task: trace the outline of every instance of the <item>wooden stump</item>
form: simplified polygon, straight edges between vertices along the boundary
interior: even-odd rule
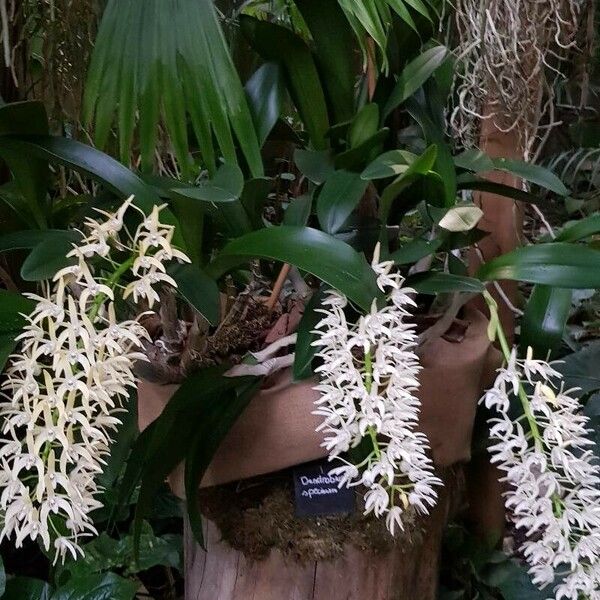
[[[329,561],[297,562],[277,549],[272,549],[266,560],[255,560],[234,549],[224,541],[214,523],[207,521],[205,527],[206,552],[196,543],[187,522],[184,531],[185,571],[185,600],[434,600],[437,596],[439,564],[443,531],[462,494],[461,479],[453,478],[440,493],[438,505],[429,517],[421,520],[420,543],[397,545],[391,551],[383,553],[367,552],[348,545],[342,557]]]

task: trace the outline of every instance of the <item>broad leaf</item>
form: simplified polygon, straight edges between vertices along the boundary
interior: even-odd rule
[[[385,119],[396,108],[421,87],[444,61],[448,55],[448,49],[444,46],[436,46],[425,51],[412,61],[406,65],[386,103],[383,113]]]
[[[410,241],[403,245],[397,250],[390,255],[389,259],[394,261],[394,263],[399,265],[415,263],[421,259],[434,253],[440,248],[443,240],[441,238],[429,241],[421,239],[415,239]]]
[[[561,343],[571,306],[572,296],[572,290],[564,288],[558,288],[542,285],[535,285],[527,304],[521,325],[520,346],[525,352],[530,345],[533,349],[537,358],[547,359],[549,353],[555,351]]]
[[[177,292],[212,325],[216,326],[219,322],[220,312],[220,305],[219,290],[215,281],[211,278],[200,268],[194,264],[176,264],[169,267],[168,272],[173,278],[177,284]]]
[[[442,228],[452,232],[463,232],[471,230],[477,225],[483,215],[483,211],[477,206],[471,205],[469,206],[457,206],[449,209],[441,219],[438,224]]]
[[[582,395],[600,390],[600,373],[598,366],[600,363],[600,341],[595,341],[583,349],[563,357],[553,365],[563,376],[566,389],[577,387]]]
[[[280,64],[275,62],[266,62],[254,73],[245,86],[260,145],[264,143],[281,114],[286,96],[283,78],[283,70]]]
[[[360,174],[341,170],[332,173],[327,179],[317,198],[317,215],[322,228],[327,233],[334,234],[338,232],[358,205],[366,190],[368,182],[361,178]]]
[[[529,182],[554,192],[560,196],[564,196],[568,195],[568,191],[560,179],[553,173],[547,169],[538,165],[516,160],[501,158],[492,160],[496,169],[506,171],[515,175]]]
[[[379,122],[379,106],[372,102],[364,105],[357,113],[350,125],[348,133],[348,143],[351,148],[356,148],[377,133]]]
[[[322,150],[328,146],[325,135],[329,127],[328,113],[323,90],[311,51],[301,38],[285,27],[265,21],[261,21],[247,15],[241,15],[240,20],[241,30],[255,50],[266,60],[281,63],[285,70],[290,93],[315,149]]]
[[[369,310],[373,298],[380,296],[373,271],[363,256],[359,254],[348,245],[323,232],[307,227],[277,226],[253,232],[232,241],[224,248],[208,269],[208,274],[218,277],[237,266],[254,258],[264,258],[292,264],[310,273],[346,295],[349,299],[365,310]]]
[[[393,176],[397,176],[405,172],[415,159],[417,159],[417,155],[407,151],[398,149],[386,152],[380,155],[367,166],[360,175],[364,180],[372,180],[385,178]]]
[[[15,577],[6,581],[6,590],[1,600],[51,600],[52,587],[44,581],[37,579],[26,577]]]
[[[133,600],[135,596],[138,587],[137,583],[119,576],[114,573],[103,573],[101,574],[91,574],[78,577],[72,579],[55,591],[49,600]]]
[[[41,243],[48,241],[54,241],[61,243],[68,238],[73,244],[81,239],[81,234],[77,231],[54,229],[38,230],[32,229],[12,232],[0,235],[0,252],[22,249],[33,249]]]
[[[294,154],[294,158],[296,165],[301,172],[305,176],[314,183],[319,184],[323,183],[334,170],[334,166],[331,159],[331,155],[329,151],[314,151],[310,150],[296,149]]]
[[[298,226],[306,226],[312,210],[313,198],[313,193],[308,193],[292,199],[289,204],[284,214],[283,221],[283,225]]]
[[[28,315],[36,305],[33,301],[19,293],[6,290],[0,288],[0,333],[16,332],[21,330],[26,322],[22,314]]]
[[[457,190],[471,190],[485,192],[529,203],[537,203],[541,201],[540,197],[521,189],[487,180],[470,174],[458,175],[457,182]]]
[[[581,219],[574,223],[564,227],[557,236],[555,241],[560,242],[572,242],[582,240],[600,233],[600,213]]]
[[[40,242],[32,251],[22,264],[20,276],[26,281],[40,281],[50,279],[61,269],[69,265],[76,264],[77,260],[75,257],[67,257],[67,255],[73,248],[73,236],[66,235],[61,237],[53,236]]]
[[[600,288],[600,250],[596,250],[580,245],[564,243],[549,243],[520,248],[490,261],[480,267],[476,276],[483,280],[499,280],[504,279],[515,280],[564,288],[581,288],[585,289]]]
[[[476,293],[480,293],[484,290],[484,286],[479,280],[469,277],[460,276],[442,272],[430,271],[409,276],[406,280],[406,286],[414,288],[418,293],[434,295],[441,293],[459,292]]]
[[[493,160],[485,153],[480,150],[474,149],[469,149],[454,157],[454,161],[456,166],[463,169],[477,173],[490,171],[495,168]]]

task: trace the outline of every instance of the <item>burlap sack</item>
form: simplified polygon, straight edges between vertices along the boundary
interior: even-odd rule
[[[314,431],[321,419],[311,413],[318,394],[311,388],[315,382],[311,380],[293,383],[289,368],[266,378],[263,387],[228,433],[201,482],[202,488],[279,470],[326,456],[321,444],[322,436]],[[435,463],[441,468],[470,459],[471,438],[477,403],[484,388],[491,382],[495,370],[499,365],[499,354],[491,345],[487,337],[487,319],[475,309],[468,309],[464,319],[468,324],[464,337],[459,343],[440,338],[431,341],[421,359],[423,367],[420,377],[421,386],[419,393],[422,402],[421,427],[429,438]],[[138,387],[139,426],[142,430],[158,417],[177,387],[173,385],[159,385],[140,380]],[[182,472],[180,468],[172,474],[170,482],[176,494],[183,496]]]

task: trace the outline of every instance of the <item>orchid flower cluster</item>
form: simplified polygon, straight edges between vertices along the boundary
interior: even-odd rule
[[[587,430],[588,418],[580,413],[580,404],[573,394],[576,390],[565,390],[561,374],[547,362],[534,359],[530,348],[525,359],[519,360],[515,349],[511,351],[500,329],[500,341],[507,359],[505,367],[499,370],[494,386],[481,399],[488,408],[496,409],[499,416],[490,419],[491,459],[504,474],[502,481],[506,484],[505,504],[517,527],[525,531],[527,539],[521,548],[534,583],[542,588],[557,581],[554,591],[556,600],[566,599],[573,600],[600,598],[600,468],[596,462]],[[520,400],[522,417],[512,418],[509,409],[512,397]]]
[[[411,507],[417,512],[427,514],[438,498],[435,488],[442,483],[434,474],[432,461],[427,455],[429,442],[425,434],[416,430],[421,403],[415,394],[419,386],[418,375],[421,367],[415,351],[417,338],[413,325],[407,321],[413,301],[414,290],[403,286],[403,277],[393,270],[393,261],[379,262],[379,246],[374,255],[372,266],[377,275],[378,286],[387,296],[386,305],[380,308],[373,302],[370,313],[360,317],[356,323],[348,322],[345,312],[348,298],[333,289],[329,291],[320,310],[324,316],[316,326],[317,339],[313,343],[318,349],[317,355],[323,362],[316,370],[321,381],[315,389],[321,393],[315,413],[325,419],[318,429],[324,432],[324,446],[330,454],[330,460],[336,459],[345,463],[329,472],[333,476],[339,477],[340,485],[365,485],[365,514],[373,513],[378,517],[385,516],[388,529],[393,536],[397,527],[402,528],[406,510]],[[367,439],[370,452],[358,465],[343,456]]]
[[[115,310],[116,294],[152,305],[157,299],[156,285],[176,283],[166,274],[165,264],[173,259],[189,261],[185,255],[172,247],[173,227],[159,222],[161,207],[155,207],[131,235],[123,221],[127,209],[137,210],[130,198],[113,214],[100,211],[104,220],[87,219],[88,234],[67,255],[76,262],[56,273],[53,286],[45,284],[43,296],[28,294],[37,305],[27,317],[28,324],[17,340],[20,344],[18,354],[11,356],[4,383],[0,411],[3,421],[0,445],[0,507],[3,517],[0,539],[14,535],[17,548],[28,538],[39,541],[57,559],[82,554],[81,539],[96,534],[90,513],[102,505],[96,497],[99,491],[96,479],[103,469],[111,440],[111,433],[120,423],[117,416],[135,383],[133,367],[135,361],[146,359],[141,350],[146,331],[136,320],[118,321]],[[126,275],[134,281],[124,288],[119,282]],[[123,262],[115,263],[112,256],[124,256]]]

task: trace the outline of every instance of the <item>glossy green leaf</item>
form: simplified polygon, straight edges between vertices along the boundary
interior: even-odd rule
[[[81,233],[74,231],[53,229],[39,230],[32,229],[12,232],[0,235],[0,252],[15,250],[32,249],[44,241],[51,240],[60,242],[68,238],[73,244],[81,239]]]
[[[501,158],[492,160],[496,169],[506,171],[515,175],[529,182],[554,192],[561,196],[566,196],[569,192],[560,179],[553,173],[542,166],[516,160]]]
[[[278,226],[252,232],[230,242],[221,252],[208,269],[208,273],[216,278],[237,266],[254,258],[263,258],[289,263],[310,273],[346,295],[350,300],[365,310],[369,310],[373,299],[380,296],[373,271],[363,256],[359,254],[348,245],[323,232],[307,227]]]
[[[338,3],[333,0],[296,0],[296,4],[302,15],[311,33],[316,65],[320,74],[334,120],[338,123],[352,118],[354,110],[354,90],[356,75],[355,61],[352,50],[356,45],[352,30],[345,16]]]
[[[469,149],[454,157],[454,161],[456,166],[463,169],[477,173],[490,171],[495,168],[494,161],[485,153],[477,149]]]
[[[168,272],[173,278],[177,284],[177,292],[211,324],[215,326],[219,323],[220,311],[220,303],[219,290],[215,281],[208,276],[196,264],[176,264],[169,267]]]
[[[26,577],[18,577],[7,579],[5,592],[1,600],[51,600],[52,588],[47,582],[37,579]]]
[[[600,363],[600,339],[593,342],[588,346],[574,353],[561,357],[561,361],[553,365],[563,376],[566,389],[575,388],[580,388],[580,394],[585,395],[600,390],[600,371],[598,367]]]
[[[448,49],[444,46],[436,46],[425,51],[412,61],[406,65],[400,76],[385,105],[383,113],[385,119],[391,112],[417,91],[445,60],[448,55]]]
[[[149,213],[154,205],[161,205],[160,198],[151,187],[145,184],[138,176],[109,156],[91,147],[71,139],[52,136],[20,136],[10,138],[13,146],[18,150],[26,155],[44,159],[52,163],[59,164],[88,176],[104,185],[111,191],[123,197],[134,195],[136,204],[145,211]]]
[[[0,333],[19,332],[26,323],[23,314],[27,315],[31,313],[35,306],[35,302],[21,294],[16,292],[0,289]]]
[[[390,184],[386,187],[381,196],[379,210],[380,219],[383,223],[387,223],[392,204],[401,192],[409,186],[420,177],[427,176],[430,172],[437,158],[437,148],[434,144],[426,149],[423,154],[414,160],[406,171],[399,176]]]
[[[432,93],[427,105],[412,98],[406,102],[406,109],[411,116],[421,127],[427,144],[436,145],[437,151],[435,163],[433,169],[441,178],[443,193],[440,204],[446,206],[453,206],[456,200],[457,180],[455,167],[449,144],[446,139],[443,123],[443,107],[435,103],[435,94]],[[434,203],[435,198],[429,198],[430,203]]]
[[[242,193],[241,200],[242,205],[254,229],[262,228],[264,225],[262,218],[264,207],[267,201],[268,197],[273,182],[272,178],[263,177],[250,179],[245,181]]]
[[[483,280],[495,280],[508,279],[565,288],[581,288],[585,289],[600,288],[600,251],[580,245],[564,243],[549,243],[520,248],[490,261],[481,266],[476,275]]]
[[[600,233],[600,213],[598,213],[579,220],[571,224],[564,227],[558,234],[555,241],[560,242],[573,242],[585,239]]]
[[[349,129],[348,142],[351,148],[355,148],[363,143],[377,133],[379,122],[379,106],[375,103],[367,103],[359,110],[350,125]]]
[[[361,178],[360,174],[342,170],[333,172],[326,180],[317,198],[317,215],[322,228],[325,232],[333,234],[338,232],[358,205],[366,190],[368,182]]]
[[[61,269],[69,265],[76,264],[77,260],[75,257],[67,257],[67,255],[73,248],[73,241],[71,237],[67,236],[53,238],[52,237],[43,241],[36,246],[22,264],[20,275],[26,281],[39,281],[51,279]]]
[[[520,343],[522,351],[526,352],[527,348],[531,346],[536,357],[545,361],[548,357],[549,353],[554,352],[560,346],[571,307],[572,297],[572,289],[558,288],[542,285],[536,285],[533,289],[527,304],[521,325]]]
[[[329,151],[316,151],[300,149],[295,149],[294,158],[296,165],[301,172],[305,176],[314,183],[319,184],[323,183],[334,170],[333,162]]]
[[[29,156],[20,151],[18,147],[12,141],[11,136],[32,135],[48,135],[48,121],[44,105],[37,101],[28,101],[4,104],[0,108],[0,155],[11,171],[22,194],[25,199],[27,210],[36,226],[43,229],[47,227],[48,207],[46,201],[47,190],[50,182],[50,174],[47,161],[42,158]]]
[[[485,192],[529,203],[537,203],[541,201],[541,197],[521,189],[487,180],[470,174],[464,174],[457,177],[457,190],[471,190]]]
[[[299,381],[308,378],[313,374],[312,363],[316,349],[312,344],[315,339],[314,329],[323,316],[315,310],[321,307],[325,291],[322,287],[314,293],[306,305],[298,327],[294,356],[293,375],[295,381]]]
[[[382,128],[370,137],[363,141],[355,147],[349,149],[336,155],[334,160],[335,168],[349,170],[362,171],[381,151],[385,142],[389,135],[389,128]]]
[[[199,506],[199,484],[214,455],[232,426],[244,411],[261,384],[261,380],[257,379],[245,384],[237,393],[233,391],[225,395],[218,396],[204,397],[198,415],[197,428],[186,455],[184,479],[188,514],[192,531],[198,543],[203,544],[203,536],[201,516]]]
[[[402,247],[390,254],[390,260],[399,265],[416,263],[419,260],[436,252],[440,247],[442,243],[442,239],[440,238],[429,241],[421,239],[414,239],[401,246]]]
[[[222,402],[230,391],[255,380],[251,378],[231,378],[223,376],[225,367],[201,369],[189,376],[176,391],[165,408],[141,443],[136,444],[128,462],[133,466],[126,471],[124,482],[126,492],[131,489],[132,481],[141,478],[141,483],[134,521],[134,553],[138,557],[142,523],[149,513],[154,495],[166,477],[181,460],[187,455],[192,441],[196,435],[209,407],[216,412],[221,411],[224,417],[229,414],[228,402]]]
[[[240,28],[254,49],[266,60],[279,62],[285,69],[290,93],[315,149],[322,150],[327,147],[326,133],[329,128],[329,119],[323,90],[311,51],[301,38],[285,27],[265,21],[261,21],[247,15],[240,15]]]
[[[265,63],[254,73],[245,86],[260,145],[264,143],[281,114],[285,99],[285,87],[283,79],[283,69],[279,63],[271,61]]]
[[[429,271],[409,276],[406,281],[406,286],[414,288],[418,293],[434,295],[441,293],[459,292],[474,293],[480,293],[485,289],[482,283],[475,278],[460,276],[442,272]]]
[[[50,598],[50,600],[134,600],[138,586],[136,582],[126,579],[114,573],[101,573],[99,574],[90,574],[74,578],[70,580],[63,586],[57,589]]]
[[[405,172],[418,156],[406,150],[397,149],[385,152],[372,161],[361,173],[361,177],[366,180],[373,180],[397,176]]]
[[[16,347],[17,343],[15,339],[17,332],[17,330],[7,333],[0,333],[0,373],[3,372],[10,356],[14,351]]]
[[[285,212],[283,219],[283,224],[293,226],[305,226],[307,223],[311,213],[313,201],[313,193],[309,193],[292,199],[289,204]]]

